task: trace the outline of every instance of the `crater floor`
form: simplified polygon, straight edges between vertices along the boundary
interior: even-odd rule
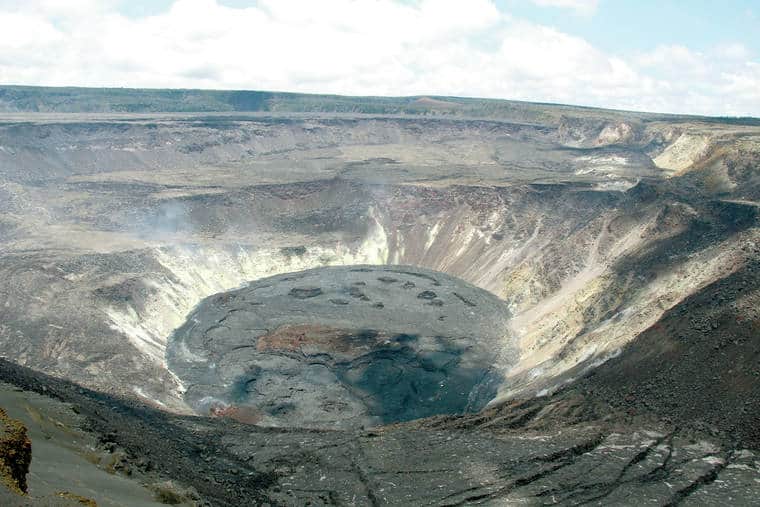
[[[504,372],[517,358],[508,329],[509,312],[504,302],[488,292],[446,274],[408,266],[344,266],[312,269],[258,280],[240,289],[212,296],[203,301],[169,340],[167,364],[186,386],[185,401],[200,414],[228,415],[240,420],[273,425],[331,428],[348,428],[403,421],[440,414],[457,414],[480,410],[495,396]]]

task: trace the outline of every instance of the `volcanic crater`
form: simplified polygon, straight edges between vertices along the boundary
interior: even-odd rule
[[[79,466],[62,466],[59,452],[44,453],[48,442],[71,448],[70,427],[88,433],[77,450],[87,457],[96,446],[107,456],[101,476],[120,469],[154,482],[172,479],[196,490],[205,505],[340,505],[607,504],[712,505],[757,505],[760,438],[760,131],[757,120],[671,116],[474,99],[449,112],[406,100],[242,93],[267,109],[238,112],[213,92],[0,89],[0,165],[0,355],[0,400],[11,416],[34,426],[31,496],[46,477],[81,494]],[[186,112],[188,96],[207,104],[206,113]],[[128,506],[149,492],[132,490]],[[93,494],[99,505],[109,505],[107,495]],[[120,113],[129,98],[136,113]],[[67,403],[50,407],[50,396]]]

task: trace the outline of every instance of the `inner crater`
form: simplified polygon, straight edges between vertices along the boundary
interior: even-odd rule
[[[509,331],[509,312],[505,303],[490,293],[452,276],[416,267],[400,266],[346,266],[319,268],[261,279],[235,290],[217,294],[203,300],[168,340],[167,365],[185,385],[184,400],[200,415],[227,415],[242,421],[267,425],[324,428],[357,428],[410,420],[434,415],[473,412],[482,409],[495,395],[503,379],[503,374],[517,359],[516,347]]]

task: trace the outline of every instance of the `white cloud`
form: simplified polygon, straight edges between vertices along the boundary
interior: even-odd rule
[[[51,43],[65,41],[65,35],[57,30],[52,24],[45,19],[21,13],[0,13],[0,46],[2,53],[47,45]]]
[[[421,0],[413,3],[388,0],[261,0],[253,7],[243,9],[220,6],[215,0],[176,0],[168,11],[156,16],[132,19],[118,14],[116,0],[64,2],[0,0],[0,82],[9,84],[256,89],[370,95],[402,95],[425,94],[481,96],[649,110],[711,114],[760,114],[760,72],[749,51],[739,44],[728,44],[700,53],[683,46],[663,46],[629,58],[609,54],[579,37],[511,17],[499,11],[490,0]]]
[[[531,0],[537,5],[544,7],[554,7],[571,9],[583,14],[591,14],[595,12],[598,6],[598,0]]]
[[[752,62],[749,50],[740,43],[727,43],[711,48],[706,51],[694,51],[682,45],[659,46],[651,51],[640,55],[634,59],[642,73],[646,72],[657,80],[656,90],[663,105],[656,109],[720,115],[760,115],[760,64]]]

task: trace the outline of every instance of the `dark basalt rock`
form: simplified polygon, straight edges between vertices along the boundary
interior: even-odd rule
[[[321,288],[292,288],[289,293],[290,296],[299,299],[305,299],[312,298],[318,296],[322,294]]]
[[[509,313],[505,304],[493,295],[450,276],[412,267],[363,266],[319,268],[295,274],[282,275],[251,283],[248,287],[214,296],[201,303],[170,339],[167,356],[168,366],[186,384],[185,400],[202,415],[244,411],[262,424],[328,428],[348,428],[410,420],[440,414],[457,414],[480,410],[494,397],[505,370],[516,358],[508,328]],[[446,299],[456,301],[454,294],[481,307],[481,312],[472,312],[470,305],[444,305]],[[418,293],[403,288],[413,277],[422,291]],[[344,293],[352,297],[350,317],[346,315]],[[247,302],[255,297],[262,306],[253,307]],[[452,319],[440,320],[442,310]],[[424,286],[436,286],[436,293]]]
[[[355,286],[348,288],[347,292],[351,297],[365,301],[369,301],[369,298],[359,289]],[[366,286],[366,282],[359,282],[362,284],[359,286]],[[359,285],[359,283],[354,283],[354,285]]]
[[[455,293],[452,294],[466,305],[472,307],[476,307],[477,305],[463,296],[455,292]]]

